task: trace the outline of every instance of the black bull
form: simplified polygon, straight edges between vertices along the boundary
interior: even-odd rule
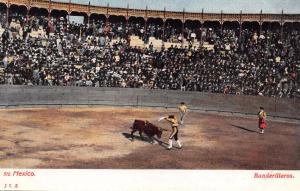
[[[160,140],[163,131],[167,131],[166,130],[158,127],[147,121],[141,120],[135,120],[131,128],[132,128],[131,134],[132,142],[134,138],[133,135],[136,131],[139,131],[140,137],[143,139],[142,133],[144,133],[151,139],[151,143],[153,143],[153,137],[156,135]]]

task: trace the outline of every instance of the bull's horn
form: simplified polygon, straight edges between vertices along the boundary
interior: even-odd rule
[[[161,128],[161,130],[165,131],[169,131],[167,129]]]

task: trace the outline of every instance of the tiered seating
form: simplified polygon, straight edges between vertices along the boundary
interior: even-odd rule
[[[112,39],[110,43],[112,44],[117,43],[120,41],[120,38],[115,38],[117,39]]]
[[[5,29],[0,26],[0,35],[2,35],[5,30]]]
[[[171,47],[171,46],[175,47],[175,46],[179,47],[184,46],[182,47],[187,47],[191,44],[187,41],[185,39],[183,43],[181,43],[163,42],[162,40],[154,38],[155,37],[150,37],[149,40],[148,44],[144,44],[144,41],[137,36],[131,36],[130,46],[135,47],[142,47],[140,48],[148,47],[152,43],[154,49],[160,50],[163,44],[166,49]],[[207,48],[209,50],[213,49],[213,45],[211,45],[206,42],[204,42],[203,47]],[[200,45],[200,42],[196,40],[192,43],[192,47],[196,47],[197,49]],[[120,41],[118,40],[120,39],[113,39],[111,42],[112,44]]]
[[[13,21],[10,23],[10,28],[14,28],[17,29],[21,28],[21,27],[20,23]]]
[[[209,50],[210,50],[214,49],[214,45],[209,44],[208,42],[204,42],[203,45],[203,47]]]
[[[142,40],[137,36],[131,36],[130,45],[130,46],[135,47],[135,46],[138,47],[144,48],[145,46],[144,41]]]
[[[152,42],[153,47],[155,48],[153,49],[157,49],[160,50],[163,43],[162,40],[157,39],[153,37],[150,37],[149,40],[148,44],[145,46],[149,47],[149,46]]]
[[[193,47],[199,47],[200,46],[200,42],[196,40],[194,40],[193,44],[192,42]]]
[[[180,43],[176,43],[166,42],[165,41],[164,46],[166,49],[172,47],[170,46],[176,47],[174,46],[180,47],[182,47],[180,46],[184,44]]]
[[[38,27],[40,28],[36,31],[32,31],[30,34],[31,37],[36,38],[39,36],[45,37],[46,36],[46,32],[44,31],[42,27]]]

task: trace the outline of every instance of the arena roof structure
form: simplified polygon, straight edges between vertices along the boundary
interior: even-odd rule
[[[300,12],[300,0],[91,0],[90,1],[91,5],[106,6],[108,2],[112,7],[126,8],[128,4],[130,8],[137,9],[145,9],[146,5],[150,10],[163,10],[165,6],[168,11],[181,11],[184,9],[188,12],[201,12],[203,8],[207,13],[220,13],[221,9],[225,13],[239,13],[241,9],[245,13],[259,13],[261,9],[265,13],[280,13],[282,12],[290,14],[296,14]],[[76,0],[72,0],[73,3],[84,4],[88,4],[89,0]],[[59,2],[69,2],[69,0],[56,0]]]
[[[216,22],[222,26],[225,22],[235,22],[241,25],[245,22],[254,22],[262,27],[262,24],[266,22],[279,24],[282,26],[286,23],[300,23],[300,12],[299,14],[300,1],[296,0],[288,0],[284,1],[278,0],[254,0],[250,1],[238,0],[229,1],[219,0],[205,0],[201,1],[195,0],[186,1],[182,0],[155,0],[141,0],[138,1],[134,0],[114,0],[110,1],[104,5],[107,0],[95,1],[97,0],[65,0],[61,1],[43,0],[0,0],[0,4],[5,4],[6,7],[11,7],[12,5],[22,7],[29,13],[32,8],[42,10],[49,15],[54,11],[58,11],[64,15],[72,15],[73,13],[82,14],[86,17],[88,22],[91,15],[99,15],[107,19],[113,16],[122,17],[127,21],[131,18],[140,18],[145,22],[150,18],[159,19],[164,23],[168,20],[176,20],[183,24],[187,21],[196,21],[202,23],[209,21]]]

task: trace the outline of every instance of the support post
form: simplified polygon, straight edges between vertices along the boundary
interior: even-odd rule
[[[108,25],[109,11],[109,3],[107,3],[106,17],[106,25],[105,23],[106,27]]]
[[[243,31],[242,24],[242,9],[240,12],[240,16],[239,20],[240,28],[239,38],[241,41],[242,33],[242,29]]]
[[[129,3],[127,4],[126,15],[126,27],[128,30],[128,26],[129,14]]]
[[[262,32],[262,11],[261,9],[260,15],[260,19],[259,23],[260,27],[260,36]]]
[[[281,41],[283,44],[283,11],[282,9],[281,20],[281,24],[280,22],[281,28]]]
[[[6,15],[7,19],[6,17],[6,24],[8,28],[9,18],[9,14],[10,2],[11,1],[7,0],[7,10]]]
[[[26,20],[27,25],[29,20],[29,15],[31,4],[31,0],[28,0],[27,3],[27,7]]]
[[[165,37],[165,28],[166,14],[166,7],[164,7],[164,12],[163,25],[163,34],[162,41],[164,45]]]
[[[89,0],[88,9],[88,16],[87,14],[88,18],[88,28],[90,25],[90,13],[91,15],[90,6],[90,2]]]
[[[146,6],[145,14],[144,21],[144,39],[146,39],[147,29],[147,24],[148,10],[148,6]]]
[[[51,17],[50,19],[51,9],[51,0],[49,0],[48,9],[48,25],[50,28],[50,23]]]
[[[223,33],[223,10],[221,10],[221,17],[220,21],[221,27],[221,36]]]
[[[69,18],[71,11],[71,0],[69,0],[68,9],[68,14],[67,19],[69,24]]]
[[[203,42],[202,34],[203,30],[204,18],[204,10],[202,7],[201,18],[201,31],[200,40],[202,45],[203,43],[202,40]]]
[[[183,47],[184,35],[184,31],[185,17],[185,8],[183,8],[183,15],[181,16],[183,16],[182,20],[183,18],[182,23],[182,28],[181,32],[182,38],[182,42],[181,43]]]

